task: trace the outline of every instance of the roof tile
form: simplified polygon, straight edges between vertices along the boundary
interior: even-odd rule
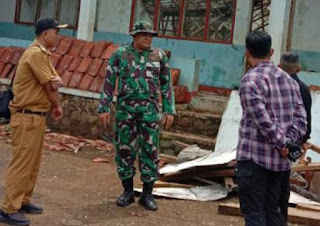
[[[55,52],[61,55],[63,55],[67,53],[68,53],[69,50],[73,42],[73,39],[71,38],[64,38],[59,44],[59,45],[55,50]]]
[[[174,86],[175,102],[178,103],[187,103],[188,99],[188,87],[184,86],[176,85],[178,86]]]
[[[77,71],[75,72],[74,72],[68,85],[69,88],[76,88],[79,84],[83,76],[83,73],[78,71]]]
[[[83,58],[82,58],[78,56],[74,57],[74,58],[69,66],[68,70],[74,72],[72,71],[76,71],[80,64]]]
[[[179,80],[180,74],[180,69],[172,68],[171,69],[171,76],[173,85],[177,85]]]
[[[98,73],[100,69],[102,64],[103,64],[103,60],[102,60],[99,58],[95,58],[91,63],[88,69],[88,74],[90,74],[92,76],[96,76]]]
[[[106,76],[106,69],[108,65],[108,60],[104,60],[102,65],[98,73],[98,77],[99,76],[103,78]]]
[[[7,78],[12,79],[16,71],[17,65],[15,65],[13,69],[12,69],[10,73],[7,77]]]
[[[5,48],[5,51],[0,60],[5,63],[9,63],[11,60],[14,54],[15,50],[14,48],[10,47],[9,48]]]
[[[5,48],[4,47],[0,47],[0,60],[5,51]]]
[[[53,65],[55,68],[57,66],[61,58],[61,55],[58,54],[53,52],[51,55],[52,66]]]
[[[93,48],[93,43],[91,42],[86,42],[83,48],[82,49],[81,54],[80,52],[80,57],[86,57],[90,55],[90,53]]]
[[[16,48],[12,58],[11,61],[11,62],[13,65],[17,65],[19,61],[20,58],[25,50],[24,48]]]
[[[1,75],[3,68],[4,70],[5,64],[5,63],[0,61],[0,75]]]
[[[60,61],[56,68],[59,70],[63,71],[67,70],[67,69],[71,63],[74,57],[70,55],[64,55]]]
[[[94,42],[92,52],[91,50],[90,56],[94,58],[100,57],[105,49],[106,48],[112,44],[112,42],[100,41],[96,42]]]
[[[86,42],[87,41],[76,39],[75,39],[70,49],[69,54],[70,55],[74,56],[78,56],[81,52],[82,49]]]
[[[61,77],[63,81],[63,85],[64,87],[68,87],[70,81],[73,74],[74,73],[67,70],[65,71],[64,72]]]
[[[94,92],[100,92],[104,83],[104,78],[103,78],[99,76],[95,77],[89,88],[89,91]]]
[[[111,56],[113,52],[119,48],[121,46],[117,44],[113,44],[111,45],[107,48],[105,50],[102,56],[102,59],[110,59]]]
[[[94,79],[95,78],[88,74],[84,74],[86,75],[82,78],[80,83],[77,88],[79,88],[81,90],[88,90],[90,86]]]
[[[3,71],[1,73],[0,77],[3,78],[7,78],[7,77],[13,68],[13,65],[11,63],[7,63],[4,67]]]
[[[92,58],[88,57],[84,57],[86,58],[83,58],[77,70],[78,71],[84,73],[86,72],[88,68],[92,61]]]

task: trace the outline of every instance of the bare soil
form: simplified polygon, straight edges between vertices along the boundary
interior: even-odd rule
[[[176,225],[187,226],[192,225],[199,226],[203,225],[212,226],[233,226],[244,225],[243,218],[222,215],[218,214],[217,210],[219,202],[202,202],[157,198],[159,209],[156,213],[143,209],[137,202],[127,207],[123,208],[115,206],[115,201],[117,197],[122,191],[121,185],[116,173],[116,170],[112,155],[107,155],[102,152],[88,149],[82,149],[76,154],[72,153],[45,151],[43,155],[43,159],[40,173],[33,198],[33,202],[44,206],[44,213],[41,215],[28,215],[31,220],[31,225],[49,226],[74,225],[88,225],[92,226],[123,225],[146,225],[150,226],[155,225]],[[6,168],[11,156],[11,146],[2,139],[0,143],[0,196],[3,197],[3,181],[5,176]],[[94,163],[92,160],[97,157],[101,157],[109,159],[109,163]],[[139,175],[135,176],[135,185],[140,185]],[[229,198],[220,202],[237,201],[237,198]]]

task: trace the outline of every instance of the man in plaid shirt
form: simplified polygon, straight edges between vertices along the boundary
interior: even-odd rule
[[[242,109],[243,113],[239,130],[239,140],[237,150],[237,180],[239,188],[239,193],[241,210],[244,215],[246,224],[248,226],[254,225],[259,226],[270,225],[275,226],[280,225],[280,213],[279,202],[281,187],[281,181],[284,180],[284,173],[291,168],[291,163],[289,159],[281,157],[280,151],[286,150],[288,142],[300,143],[307,130],[306,114],[299,90],[299,85],[286,73],[274,65],[270,60],[273,53],[273,49],[271,49],[271,38],[267,33],[260,31],[254,31],[249,34],[246,39],[246,57],[252,68],[243,76],[239,90]]]

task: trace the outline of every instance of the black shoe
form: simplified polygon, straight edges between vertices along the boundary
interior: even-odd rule
[[[25,217],[24,213],[19,212],[13,213],[6,213],[1,210],[0,211],[0,222],[12,225],[21,225],[25,226],[30,224],[30,220]]]
[[[146,194],[142,193],[141,198],[140,196],[139,204],[143,206],[144,208],[148,210],[155,211],[157,210],[157,206],[156,201],[155,201],[153,196],[151,195],[153,194]]]
[[[43,212],[43,208],[34,204],[30,203],[29,204],[23,205],[22,206],[20,210],[21,211],[25,213],[32,214],[42,214]]]
[[[134,196],[134,192],[132,191],[124,191],[118,198],[116,203],[118,207],[119,206],[123,207],[126,206],[127,206],[134,202],[135,201]]]

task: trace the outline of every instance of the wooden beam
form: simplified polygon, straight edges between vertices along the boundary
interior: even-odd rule
[[[290,223],[305,224],[312,225],[317,226],[315,225],[320,225],[320,216],[319,214],[315,214],[314,211],[298,209],[289,207],[288,212],[288,220]],[[220,203],[218,209],[218,213],[222,214],[238,216],[242,216],[240,209],[240,205],[237,203]]]
[[[160,160],[161,160],[167,163],[174,163],[176,162],[176,158],[178,157],[172,155],[164,154],[160,154]]]
[[[157,181],[154,183],[154,187],[168,187],[183,188],[190,188],[194,187],[194,185],[186,184],[176,183],[161,181]]]
[[[160,177],[162,181],[179,181],[184,180],[191,179],[194,177],[206,178],[223,177],[233,177],[235,176],[235,172],[234,168],[213,169],[209,169],[205,167],[202,167],[205,169],[198,170],[200,169],[195,169],[183,171],[178,173],[166,174]]]
[[[319,155],[320,153],[320,147],[308,141],[307,143],[311,146],[309,148],[314,151],[318,153]]]
[[[320,171],[320,163],[309,163],[308,165],[300,164],[293,166],[292,169],[293,172],[304,171]]]
[[[307,204],[300,204],[298,203],[296,207],[296,208],[301,209],[315,211],[320,212],[320,206]]]

